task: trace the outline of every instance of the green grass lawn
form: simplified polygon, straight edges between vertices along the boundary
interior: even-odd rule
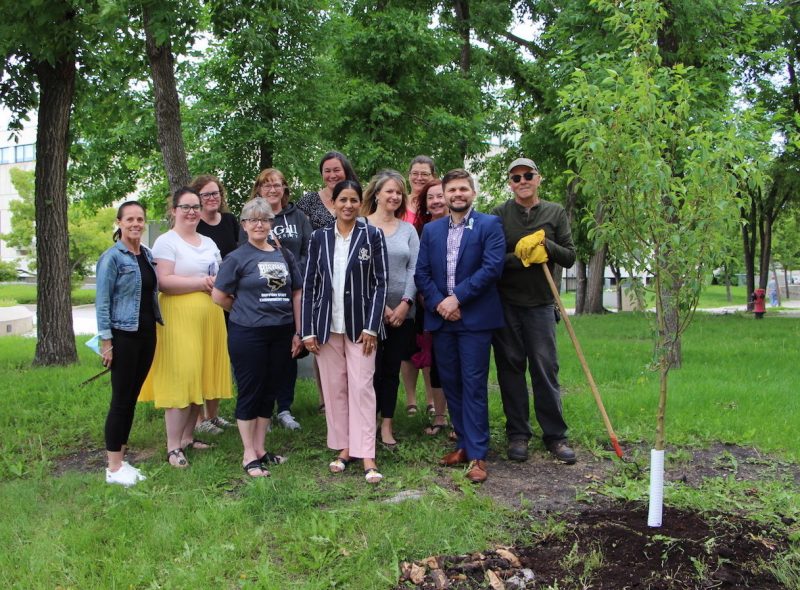
[[[246,481],[240,466],[241,448],[235,431],[217,437],[218,449],[189,455],[192,466],[183,472],[169,468],[164,460],[163,413],[145,404],[138,409],[131,439],[132,448],[151,457],[139,463],[149,480],[129,490],[103,483],[103,425],[110,389],[105,377],[81,389],[77,384],[101,369],[94,354],[80,342],[81,364],[64,368],[31,368],[34,346],[32,339],[9,337],[0,339],[0,578],[3,588],[390,588],[397,582],[399,561],[443,553],[456,554],[512,541],[531,527],[532,516],[510,510],[477,493],[455,469],[446,471],[453,485],[438,486],[434,460],[449,449],[443,439],[431,439],[420,434],[425,417],[408,418],[398,411],[397,436],[402,443],[396,454],[378,453],[385,481],[374,489],[366,485],[357,464],[342,476],[327,475],[326,466],[335,454],[326,448],[324,417],[316,414],[317,399],[313,384],[300,382],[294,410],[304,427],[299,433],[277,429],[269,436],[268,449],[289,455],[288,463],[274,468],[270,480]],[[759,322],[740,314],[725,316],[698,316],[684,340],[684,368],[672,372],[666,425],[669,453],[718,441],[755,447],[784,461],[800,460],[800,404],[794,385],[797,374],[800,319],[769,317]],[[653,353],[649,324],[642,314],[617,314],[598,317],[579,317],[572,320],[617,434],[626,449],[648,448],[654,438],[657,376],[646,369]],[[709,482],[708,488],[694,493],[677,483],[667,486],[666,503],[697,505],[704,510],[733,509],[774,522],[778,513],[800,519],[800,495],[792,482],[753,496],[753,483],[740,484],[732,480]],[[605,430],[564,328],[558,330],[565,413],[581,461],[611,455]],[[490,400],[493,450],[504,452],[503,417],[495,380],[491,375]],[[646,500],[646,477],[614,481],[616,495]],[[391,504],[383,501],[409,489],[424,492],[420,499]],[[90,453],[90,469],[64,468],[78,452]],[[230,417],[234,402],[225,401],[221,411]]]
[[[30,284],[2,283],[0,286],[0,307],[5,306],[37,304],[37,292],[36,285]],[[72,304],[77,305],[93,304],[95,300],[95,289],[74,289],[71,294]]]

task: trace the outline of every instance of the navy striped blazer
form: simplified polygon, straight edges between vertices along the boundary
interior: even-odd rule
[[[356,342],[365,328],[383,336],[383,315],[386,297],[387,265],[385,240],[381,230],[368,224],[361,218],[356,221],[352,233],[346,266],[344,302],[345,310],[345,331],[350,340]],[[302,301],[302,337],[315,335],[321,345],[329,339],[332,320],[333,279],[332,275],[335,240],[335,223],[312,232],[305,272]]]

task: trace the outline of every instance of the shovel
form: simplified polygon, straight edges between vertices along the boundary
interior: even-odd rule
[[[542,266],[545,275],[558,306],[560,312],[577,354],[578,358],[589,384],[595,400],[598,407],[615,452],[618,457],[622,459],[623,453],[603,404],[600,394],[586,361],[580,345],[565,309],[547,263],[543,263]]]

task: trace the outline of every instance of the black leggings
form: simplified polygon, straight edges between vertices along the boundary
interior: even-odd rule
[[[107,451],[118,452],[127,444],[133,421],[138,395],[148,373],[154,356],[156,341],[155,325],[147,329],[131,332],[112,329],[113,355],[111,370],[112,395],[110,406],[105,425],[105,438]]]
[[[379,341],[377,350],[375,370],[373,381],[377,402],[377,412],[384,418],[393,418],[396,404],[400,379],[400,364],[408,348],[409,341],[414,338],[414,322],[407,318],[400,327],[385,326],[386,332],[386,338]]]

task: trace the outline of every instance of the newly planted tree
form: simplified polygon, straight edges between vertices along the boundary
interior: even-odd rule
[[[557,129],[572,146],[569,153],[581,182],[581,190],[605,210],[596,227],[596,234],[610,246],[630,273],[654,277],[652,283],[638,287],[652,291],[656,302],[654,367],[660,376],[655,444],[652,456],[650,525],[660,527],[665,439],[665,420],[669,373],[679,355],[680,336],[691,322],[706,274],[724,252],[724,239],[734,228],[738,215],[737,189],[745,159],[732,122],[727,119],[728,104],[709,109],[701,98],[708,90],[696,73],[680,64],[664,65],[657,44],[667,13],[657,0],[616,3],[605,0],[592,0],[592,5],[605,16],[605,26],[624,40],[617,51],[601,55],[574,72],[571,83],[559,94],[564,115]]]

